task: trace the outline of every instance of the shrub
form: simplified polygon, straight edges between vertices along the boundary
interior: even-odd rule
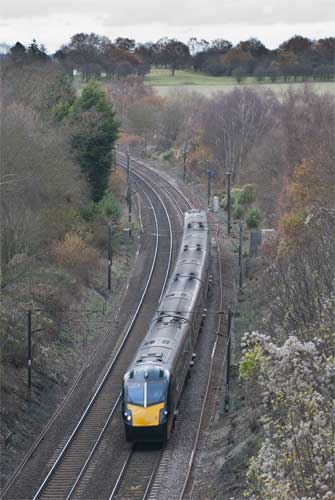
[[[233,205],[235,205],[239,204],[240,200],[241,192],[242,194],[242,189],[240,188],[233,188],[231,191],[231,200]]]
[[[81,215],[84,220],[88,222],[92,221],[96,218],[100,211],[99,206],[100,205],[92,201],[89,202],[89,203],[81,207]]]
[[[220,206],[221,208],[225,209],[227,208],[227,204],[228,198],[226,194],[224,194],[219,200]]]
[[[256,343],[251,348],[244,353],[240,363],[240,378],[244,380],[249,380],[254,377],[255,373],[260,369],[261,357],[261,350],[259,345]]]
[[[102,199],[101,201],[97,203],[92,201],[82,207],[81,212],[82,218],[88,222],[96,221],[98,218],[102,219],[102,222],[107,223],[111,217],[114,221],[118,221],[120,217],[120,210],[119,206],[117,202],[111,193],[107,193]]]
[[[234,204],[233,213],[233,217],[237,219],[242,219],[244,212],[244,210],[242,206],[238,204]]]
[[[53,250],[53,253],[57,264],[71,271],[76,277],[76,278],[81,280],[88,285],[91,281],[96,270],[98,262],[98,254],[96,250],[88,246],[86,242],[81,237],[75,233],[68,233],[62,241],[58,242]]]
[[[119,200],[124,199],[124,195],[127,185],[125,175],[122,171],[118,170],[115,170],[110,177],[108,186],[109,190],[113,195],[115,198]]]
[[[247,72],[246,69],[240,66],[240,67],[235,68],[232,72],[232,76],[236,79],[237,83],[241,83],[246,77],[247,76]]]
[[[173,149],[171,148],[161,154],[160,157],[162,160],[167,161],[171,160],[175,157],[175,153]]]
[[[58,239],[63,237],[65,233],[70,232],[73,228],[77,226],[80,219],[80,213],[78,208],[69,204],[59,205],[54,204],[52,207],[48,207],[45,209],[40,210],[40,217],[39,219],[42,223],[42,227],[45,228],[46,235],[46,239]]]
[[[260,211],[256,208],[251,208],[248,212],[246,219],[246,222],[248,229],[256,229],[259,225],[261,221],[261,216]]]
[[[106,216],[111,217],[114,221],[118,221],[120,217],[120,209],[118,204],[111,193],[107,193],[98,204],[99,206],[100,212],[104,213]]]
[[[255,201],[256,199],[256,186],[253,184],[245,184],[247,185],[243,186],[242,190],[239,196],[239,202],[243,205],[249,205]]]

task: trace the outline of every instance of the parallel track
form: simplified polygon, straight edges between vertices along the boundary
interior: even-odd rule
[[[130,452],[125,461],[116,483],[110,495],[108,500],[128,499],[135,500],[146,500],[156,471],[160,461],[163,451],[156,446],[145,446],[135,445],[131,448]]]
[[[140,173],[148,182],[152,182],[153,178],[157,182],[160,187],[166,192],[168,197],[173,200],[179,211],[182,215],[186,211],[192,209],[195,205],[185,195],[181,190],[177,187],[166,177],[141,161],[137,159],[131,158],[131,173],[137,175]],[[126,154],[118,152],[117,159],[118,164],[125,168],[126,168]],[[179,196],[179,202],[177,199]]]
[[[158,222],[158,217],[162,217],[162,213],[158,214],[148,196],[142,188],[154,214],[156,231],[156,243],[154,259],[147,284],[133,319],[119,348],[112,362],[108,368],[102,380],[70,437],[61,451],[49,473],[41,484],[33,498],[42,498],[55,500],[71,497],[80,478],[110,422],[117,410],[121,395],[120,390],[122,379],[133,353],[134,347],[130,353],[123,355],[124,347],[132,331],[134,324],[142,305],[150,284],[154,270],[159,260],[159,236],[161,232],[165,233],[169,232],[170,241],[168,261],[162,290],[165,286],[171,263],[172,241],[171,225],[167,210],[158,193],[151,186],[150,189],[160,201],[161,205],[160,211],[165,213],[166,220],[165,229],[161,228]]]

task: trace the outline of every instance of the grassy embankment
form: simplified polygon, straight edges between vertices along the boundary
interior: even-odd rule
[[[297,89],[303,87],[305,83],[290,81],[288,82],[280,81],[273,83],[267,78],[262,82],[258,82],[255,77],[246,77],[239,85],[234,78],[225,76],[219,77],[210,76],[202,73],[196,73],[190,70],[176,70],[174,78],[171,75],[171,71],[167,69],[152,69],[150,73],[145,78],[145,84],[154,86],[158,93],[164,96],[169,94],[175,88],[197,91],[205,95],[210,95],[215,92],[220,91],[228,92],[232,90],[236,87],[246,86],[257,89],[261,88],[270,89],[277,93],[283,92],[290,87]],[[322,93],[329,91],[334,91],[335,82],[312,82],[308,82],[317,92]]]

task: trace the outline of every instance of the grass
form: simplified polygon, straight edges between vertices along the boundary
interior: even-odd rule
[[[177,88],[185,90],[193,90],[201,93],[205,95],[210,95],[214,92],[222,91],[227,92],[232,90],[237,86],[241,87],[246,86],[257,89],[271,89],[276,93],[280,93],[286,90],[290,87],[296,88],[300,88],[304,86],[304,82],[289,82],[279,81],[272,83],[269,79],[262,82],[258,82],[255,77],[246,77],[241,84],[238,84],[234,78],[225,76],[217,77],[211,76],[201,73],[196,73],[190,70],[176,70],[174,78],[171,75],[171,71],[167,69],[158,69],[154,68],[145,78],[145,83],[154,87],[158,93],[164,96],[168,95],[173,88]],[[314,90],[321,93],[334,91],[334,82],[310,82]]]
[[[176,70],[174,78],[171,75],[171,71],[166,69],[152,69],[150,73],[145,77],[145,81],[148,85],[157,86],[168,86],[191,85],[218,85],[231,84],[235,82],[234,78],[225,76],[219,77],[215,77],[200,73],[196,73],[190,70]],[[247,79],[255,80],[252,76]]]

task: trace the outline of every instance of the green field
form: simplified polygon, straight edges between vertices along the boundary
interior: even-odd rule
[[[145,83],[154,87],[159,94],[166,96],[175,88],[191,91],[199,92],[205,95],[210,95],[215,92],[222,91],[228,92],[236,87],[250,87],[259,90],[270,89],[277,93],[285,92],[288,88],[292,87],[295,89],[302,88],[305,84],[301,82],[278,82],[272,83],[269,81],[259,82],[253,77],[247,77],[239,85],[233,77],[215,77],[187,70],[176,70],[174,78],[171,75],[171,71],[164,69],[153,69],[145,78]],[[335,82],[314,82],[312,81],[308,83],[315,90],[320,93],[329,92],[335,92]]]

